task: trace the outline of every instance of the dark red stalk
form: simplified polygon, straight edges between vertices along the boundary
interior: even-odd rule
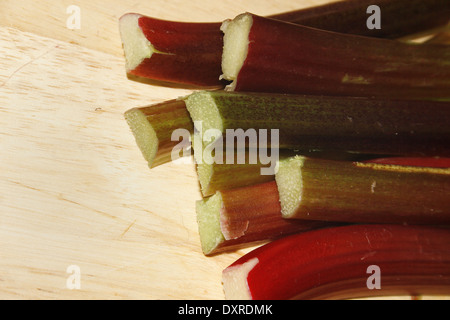
[[[220,22],[204,23],[195,23],[167,21],[133,13],[129,13],[121,17],[120,24],[121,35],[125,51],[125,58],[129,61],[130,51],[139,52],[142,48],[142,41],[138,44],[134,43],[129,50],[129,38],[140,32],[144,34],[146,38],[156,51],[149,57],[145,54],[140,53],[142,60],[131,64],[127,63],[127,71],[129,75],[152,80],[156,84],[164,84],[207,87],[223,87],[226,83],[220,80],[223,39]],[[368,0],[350,0],[273,15],[272,18],[294,23],[321,28],[328,30],[377,37],[384,37],[395,38],[443,25],[448,21],[449,3],[445,0],[386,0],[378,1],[383,13],[383,24],[381,30],[366,28],[367,15],[366,10],[372,2]],[[132,29],[131,34],[123,31],[129,27]]]
[[[399,38],[412,35],[444,26],[449,21],[450,13],[450,2],[443,0],[379,0],[375,1],[371,0],[348,0],[334,2],[320,6],[313,7],[291,12],[284,13],[268,17],[279,20],[321,29],[343,33],[374,37],[387,38]],[[366,22],[370,14],[365,13],[370,5],[376,5],[380,8],[382,23],[380,29],[370,29],[366,27]]]
[[[136,68],[130,71],[131,74],[143,77],[169,82],[174,81],[178,83],[184,83],[206,87],[220,87],[224,85],[224,82],[219,80],[221,55],[221,50],[223,42],[219,23],[189,23],[165,21],[143,16],[139,20],[139,26],[153,46],[159,51],[167,54],[154,54],[150,59],[146,59]]]
[[[222,68],[225,79],[234,81],[228,88],[232,90],[246,92],[269,92],[326,95],[339,95],[398,98],[407,99],[450,99],[450,51],[444,46],[414,45],[386,39],[380,39],[330,32],[287,23],[250,14],[244,14],[224,24],[225,42]],[[227,38],[237,39],[231,31],[233,26],[245,33],[249,25],[248,41],[242,41],[242,47],[248,49],[241,68],[242,61],[229,59],[229,54],[237,51],[227,49]]]

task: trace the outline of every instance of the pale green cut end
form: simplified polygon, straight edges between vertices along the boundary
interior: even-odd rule
[[[215,102],[214,96],[214,92],[204,91],[199,91],[190,95],[185,99],[186,107],[190,115],[195,127],[204,139],[206,130],[214,129],[223,132],[223,124],[219,110]]]
[[[125,118],[135,138],[137,144],[150,168],[158,150],[159,142],[156,133],[145,115],[142,111],[137,108],[128,110],[125,114]]]
[[[202,250],[205,255],[212,253],[225,239],[221,231],[220,220],[220,213],[222,206],[222,199],[220,193],[216,193],[216,194],[208,198],[196,202],[196,210],[198,226]]]
[[[301,167],[302,169],[305,158],[300,156],[295,156],[279,161],[278,165],[279,165],[278,171],[275,176],[275,179],[277,184],[282,212],[282,216],[285,218],[289,218],[293,216],[300,204],[302,196],[302,191],[303,187],[302,182]]]
[[[147,39],[139,26],[139,19],[142,15],[134,13],[129,13],[122,16],[119,21],[119,30],[123,47],[126,63],[125,67],[127,72],[131,71],[141,64],[144,59],[151,57],[155,50],[151,42]]]
[[[208,193],[209,186],[210,182],[213,172],[213,165],[211,164],[202,163],[197,165],[197,174],[203,196],[204,195]]]
[[[238,15],[235,19],[223,21],[221,28],[224,34],[224,42],[222,60],[222,74],[221,78],[234,82],[227,88],[233,90],[235,85],[234,81],[237,77],[246,59],[248,53],[249,37],[250,30],[253,23],[253,20],[251,14],[246,13]]]

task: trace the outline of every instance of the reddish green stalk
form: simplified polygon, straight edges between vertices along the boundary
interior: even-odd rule
[[[130,109],[124,114],[127,122],[135,137],[137,144],[148,164],[151,168],[171,161],[173,151],[178,156],[182,156],[185,151],[190,147],[190,142],[187,137],[176,136],[172,140],[172,135],[176,129],[184,129],[186,133],[193,132],[193,125],[186,108],[184,100],[171,100],[154,105],[143,107]]]
[[[221,23],[195,23],[168,21],[157,19],[134,13],[124,14],[120,19],[120,31],[126,59],[126,70],[131,75],[171,84],[207,87],[223,87],[225,83],[219,80],[223,41],[223,37],[220,28]],[[285,21],[324,28],[328,30],[366,35],[378,37],[397,37],[425,30],[445,23],[448,19],[448,4],[445,0],[379,1],[383,11],[383,26],[381,30],[371,30],[366,27],[367,7],[371,2],[367,0],[351,0],[270,16]]]
[[[211,197],[198,201],[196,207],[200,238],[204,255],[209,255],[254,245],[298,232],[302,232],[331,225],[330,223],[315,221],[290,221],[281,217],[281,211],[276,183],[274,181],[261,184],[228,190],[219,191]]]
[[[287,23],[246,13],[240,15],[233,20],[224,22],[222,28],[224,32],[224,47],[222,63],[223,78],[233,81],[228,87],[229,90],[241,91],[290,93],[324,95],[336,95],[380,97],[411,99],[450,99],[450,51],[444,46],[414,45],[391,40],[371,38],[325,31]]]
[[[379,225],[351,225],[310,231],[286,237],[258,248],[245,255],[223,271],[223,283],[226,299],[276,300],[299,299],[335,299],[364,298],[376,296],[431,295],[450,295],[450,230],[421,226]],[[377,285],[377,275],[381,285],[380,289],[371,287]]]
[[[426,167],[410,166],[379,162],[349,162],[307,158],[303,157],[294,157],[280,161],[276,179],[284,218],[332,221],[351,223],[396,223],[419,224],[450,224],[450,168]]]
[[[226,190],[253,185],[275,180],[274,174],[266,175],[261,175],[261,168],[269,168],[271,165],[264,165],[259,162],[254,164],[249,163],[250,156],[246,155],[247,162],[243,164],[238,164],[235,160],[233,164],[223,163],[214,163],[210,164],[206,163],[201,163],[197,164],[197,172],[202,194],[205,197],[213,195],[218,191]],[[332,152],[308,151],[304,151],[302,155],[318,158],[339,160],[352,161],[364,159],[373,158],[373,156],[369,156],[357,154],[340,152],[336,153]],[[279,150],[279,158],[283,159],[299,153],[292,150]],[[195,154],[198,150],[194,148],[194,157],[199,159],[200,155],[195,156]]]

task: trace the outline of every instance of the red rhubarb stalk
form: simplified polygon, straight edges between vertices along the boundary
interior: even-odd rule
[[[335,299],[364,298],[376,296],[431,295],[450,295],[450,233],[449,229],[425,226],[375,225],[351,225],[316,230],[289,236],[262,246],[245,255],[223,271],[223,283],[226,299],[235,299],[273,300],[280,299]]]
[[[324,95],[339,95],[398,98],[409,99],[450,99],[450,52],[446,46],[415,45],[391,40],[365,37],[331,32],[283,22],[246,13],[240,15],[233,20],[224,22],[222,29],[224,33],[224,47],[222,63],[223,78],[233,82],[228,86],[228,90],[242,91],[290,93]]]
[[[205,23],[196,23],[169,21],[161,20],[135,13],[129,13],[122,16],[119,23],[121,36],[126,60],[126,69],[129,75],[150,79],[155,83],[189,86],[212,87],[223,87],[226,82],[220,81],[223,38],[220,28],[221,22]],[[272,18],[299,24],[322,28],[328,30],[359,34],[376,37],[398,37],[446,24],[448,20],[449,5],[446,0],[383,0],[378,2],[383,12],[383,29],[367,29],[366,24],[367,15],[366,10],[372,2],[368,0],[350,0],[271,16]]]
[[[128,74],[160,81],[206,87],[219,87],[224,85],[219,79],[221,50],[223,44],[221,34],[217,23],[194,23],[167,21],[153,18],[134,13],[129,13],[120,18],[120,30],[126,61],[126,70]]]

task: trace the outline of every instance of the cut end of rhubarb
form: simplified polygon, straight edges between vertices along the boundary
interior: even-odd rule
[[[197,166],[197,174],[201,189],[203,195],[208,194],[208,191],[211,178],[213,174],[213,165],[211,164],[203,163],[199,163]],[[195,153],[194,156],[195,158]]]
[[[186,107],[190,115],[195,127],[204,139],[206,138],[204,134],[207,131],[211,129],[218,130],[222,133],[223,127],[223,122],[222,124],[220,113],[213,97],[211,93],[207,91],[200,91],[192,94],[187,97],[185,101],[186,103]]]
[[[259,262],[258,258],[252,258],[244,263],[236,265],[233,265],[225,269],[222,274],[222,281],[226,300],[252,300],[251,293],[247,281],[247,277],[249,273]]]
[[[125,118],[135,138],[137,144],[149,166],[151,167],[154,159],[158,150],[158,139],[155,131],[151,125],[147,118],[143,112],[137,108],[133,108],[125,112]]]
[[[234,81],[226,88],[229,90],[233,90],[235,86],[235,81],[239,72],[243,65],[247,56],[249,41],[249,34],[253,21],[252,14],[244,13],[231,20],[224,21],[221,28],[224,34],[224,43],[222,59],[222,74],[221,78],[231,81]]]
[[[301,201],[303,188],[302,183],[301,169],[305,160],[304,157],[296,156],[279,161],[278,166],[279,166],[278,171],[275,176],[276,181],[279,193],[282,215],[285,218],[290,218],[296,211]]]
[[[211,254],[219,244],[225,240],[221,231],[220,220],[220,212],[222,205],[222,199],[220,193],[216,193],[216,194],[206,199],[200,200],[196,202],[196,210],[198,226],[202,250],[205,255]]]
[[[139,25],[139,20],[143,15],[132,13],[127,13],[120,18],[119,23],[119,27],[126,63],[126,70],[128,73],[132,71],[141,64],[144,59],[151,57],[155,50],[152,44],[145,36]]]

